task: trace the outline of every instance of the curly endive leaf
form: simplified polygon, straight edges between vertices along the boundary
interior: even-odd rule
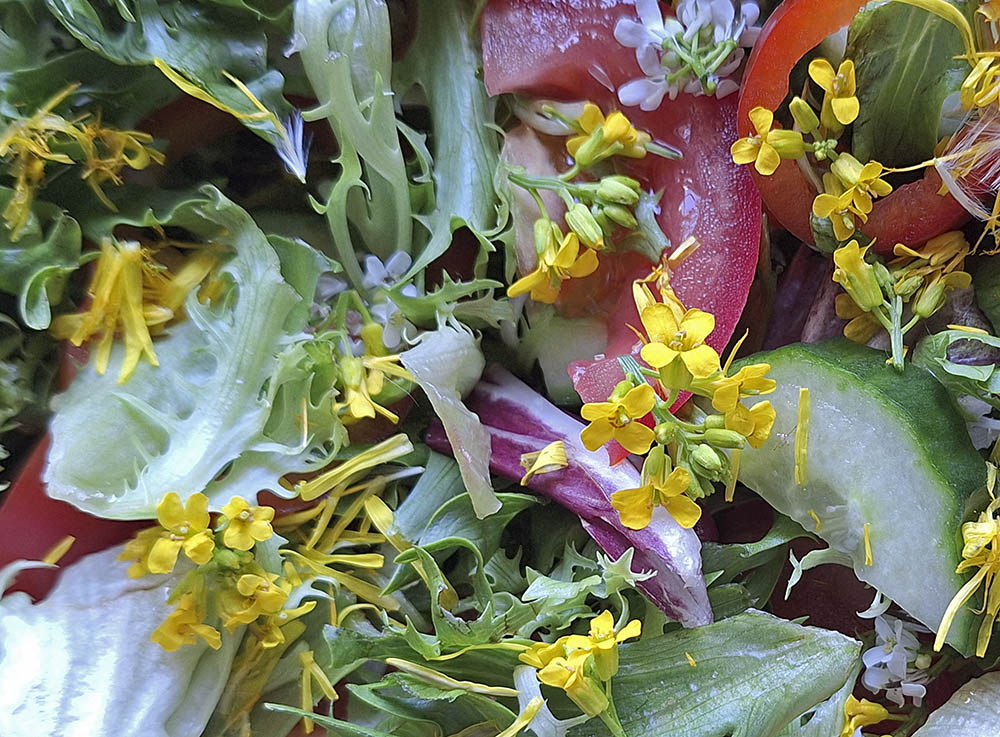
[[[112,3],[83,0],[45,0],[49,9],[62,25],[86,47],[121,65],[149,67],[155,65],[180,88],[234,115],[245,125],[273,143],[287,137],[280,120],[291,114],[291,107],[282,96],[284,80],[281,74],[267,64],[267,32],[272,29],[259,15],[235,4],[193,4],[179,1],[135,0],[128,5],[135,22],[125,21]],[[242,83],[263,106],[263,111],[232,79]]]
[[[234,493],[251,496],[263,487],[288,495],[276,482],[282,473],[307,470],[327,462],[342,436],[342,427],[332,419],[330,390],[313,389],[297,305],[303,297],[283,277],[283,265],[277,253],[247,213],[208,186],[201,198],[184,201],[160,218],[148,212],[141,222],[181,227],[201,240],[231,248],[234,256],[220,267],[220,279],[232,282],[226,298],[204,305],[192,294],[186,305],[188,319],[171,328],[155,345],[160,367],[142,363],[127,384],[115,382],[123,352],[116,348],[106,375],[98,375],[92,365],[85,366],[67,391],[54,400],[53,441],[45,474],[49,494],[100,516],[119,518],[154,517],[157,502],[171,490],[185,497],[204,490],[217,510]],[[255,469],[248,485],[237,485],[251,465]],[[298,258],[308,258],[309,248],[302,243]],[[227,467],[230,473],[220,481],[214,481]]]

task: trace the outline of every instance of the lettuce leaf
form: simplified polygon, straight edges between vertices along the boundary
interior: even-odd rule
[[[481,518],[498,511],[501,505],[493,491],[489,474],[490,452],[490,437],[477,416],[462,404],[461,396],[469,392],[481,375],[485,362],[476,340],[469,331],[445,327],[440,330],[425,334],[418,345],[401,355],[401,362],[411,373],[427,395],[451,442],[462,477],[476,513]]]
[[[149,637],[173,608],[166,603],[170,590],[184,572],[133,579],[127,576],[128,564],[117,560],[122,545],[85,557],[65,570],[48,598],[36,605],[22,592],[0,598],[0,680],[6,685],[0,692],[0,733],[7,735],[55,734],[84,734],[95,737],[200,735],[225,685],[242,631],[230,634],[222,630],[222,647],[215,652],[202,642],[167,653]]]
[[[261,488],[286,496],[293,494],[277,482],[282,474],[320,468],[330,460],[346,436],[332,409],[332,387],[313,385],[315,355],[305,348],[312,339],[302,331],[305,316],[296,306],[313,295],[295,290],[311,287],[304,280],[283,278],[286,272],[301,274],[305,269],[287,266],[288,259],[313,259],[313,252],[303,244],[284,243],[285,264],[247,213],[209,186],[200,198],[182,201],[165,213],[146,212],[136,224],[180,226],[201,240],[230,246],[234,256],[220,268],[221,278],[233,284],[222,304],[201,304],[193,293],[186,304],[188,317],[155,343],[160,367],[142,363],[129,381],[119,386],[116,379],[123,351],[116,346],[106,375],[98,375],[92,364],[83,369],[65,393],[55,398],[51,448],[44,476],[49,494],[96,515],[121,519],[154,517],[157,501],[173,490],[185,497],[203,490],[216,510],[233,495],[254,495]],[[304,406],[311,433],[302,437]]]
[[[158,59],[184,80],[179,86],[191,95],[213,98],[213,104],[235,115],[246,126],[274,144],[287,137],[279,120],[289,116],[293,109],[282,95],[283,75],[267,62],[267,33],[287,30],[265,22],[257,12],[241,3],[201,3],[196,5],[180,0],[120,0],[117,8],[111,3],[82,0],[45,0],[50,12],[83,45],[117,64],[132,67],[152,67]],[[237,79],[267,108],[265,113],[224,74],[223,70]],[[126,7],[131,18],[121,16],[121,7]]]
[[[1000,722],[1000,672],[992,672],[969,681],[957,690],[946,703],[931,714],[924,725],[915,732],[913,737],[993,737]]]
[[[612,683],[615,704],[627,735],[683,735],[693,737],[774,737],[794,718],[841,690],[857,659],[861,643],[839,633],[812,627],[805,627],[753,610],[714,624],[690,630],[680,630],[620,648],[621,666]],[[597,720],[592,720],[570,732],[571,737],[596,737],[607,734],[606,728]],[[686,658],[688,654],[696,661],[693,667]]]

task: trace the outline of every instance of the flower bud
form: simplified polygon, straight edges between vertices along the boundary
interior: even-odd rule
[[[723,461],[720,457],[718,452],[710,446],[706,444],[699,444],[691,454],[691,460],[693,465],[699,470],[706,474],[711,475],[717,474],[723,467]]]
[[[637,220],[627,208],[620,205],[611,204],[602,208],[601,213],[619,225],[630,230],[635,229],[638,225]]]
[[[547,218],[542,217],[535,220],[533,229],[534,243],[536,253],[540,256],[545,253],[548,248],[556,246],[559,242],[553,238],[552,222]]]
[[[884,299],[875,267],[863,260],[868,247],[860,248],[856,240],[852,240],[846,245],[836,250],[833,256],[836,267],[832,279],[841,284],[862,311],[868,312],[883,304]]]
[[[725,428],[725,418],[723,414],[711,414],[706,416],[703,423],[706,429],[715,428]]]
[[[597,189],[597,197],[607,202],[628,205],[632,205],[638,202],[639,198],[640,186],[639,182],[633,178],[621,175],[610,175],[602,178]]]
[[[603,246],[603,231],[588,207],[579,201],[569,208],[565,216],[566,224],[578,237],[585,246],[600,250]]]
[[[906,299],[912,295],[923,283],[923,277],[919,276],[911,276],[894,286],[893,290],[897,295]]]
[[[745,445],[745,438],[734,430],[710,428],[705,431],[704,436],[705,442],[713,446],[721,448],[737,448],[742,449]],[[724,419],[724,415],[712,415],[709,417],[718,417]]]
[[[926,318],[931,316],[944,306],[946,299],[946,292],[945,285],[938,280],[934,280],[918,294],[912,308],[914,314],[922,318]]]
[[[792,116],[801,131],[811,134],[815,132],[819,126],[819,120],[815,112],[809,104],[800,97],[796,96],[792,100],[789,105],[789,109]]]
[[[604,141],[604,133],[603,126],[598,126],[590,135],[588,139],[578,148],[574,157],[576,164],[582,168],[586,168],[606,156],[603,155],[608,147]]]

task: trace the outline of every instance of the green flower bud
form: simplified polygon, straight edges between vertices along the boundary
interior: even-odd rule
[[[720,457],[718,452],[710,446],[706,444],[699,444],[691,454],[691,460],[693,465],[699,470],[706,474],[711,475],[717,474],[723,467],[723,461]]]
[[[599,249],[603,247],[603,231],[588,207],[579,201],[569,208],[565,216],[566,224],[579,238],[584,245],[591,248]]]
[[[597,189],[597,197],[607,202],[628,205],[633,205],[639,201],[640,183],[633,178],[621,175],[609,175],[601,179]]]
[[[738,448],[742,449],[745,445],[745,437],[734,431],[725,429],[710,428],[706,430],[704,434],[705,442],[715,447],[722,448]],[[719,417],[724,419],[723,415],[713,415],[710,417]]]
[[[922,318],[926,318],[931,316],[944,306],[946,299],[946,288],[943,282],[935,280],[918,294],[912,308],[914,314]]]
[[[883,292],[890,294],[894,292],[896,280],[883,263],[877,261],[872,266],[877,283]]]
[[[911,296],[923,283],[923,278],[920,276],[910,276],[894,287],[894,292],[905,299]]]
[[[796,95],[789,104],[790,113],[801,131],[811,134],[816,132],[819,126],[819,119],[815,112],[807,102]]]
[[[723,414],[711,414],[706,417],[703,423],[706,429],[715,428],[725,428],[725,418]],[[718,445],[718,443],[714,443],[712,444]]]
[[[604,206],[601,212],[617,224],[629,230],[635,229],[638,225],[637,220],[627,208],[620,205],[613,205]]]
[[[603,124],[594,129],[590,136],[578,149],[574,158],[576,163],[582,168],[586,168],[603,158],[608,147],[604,144],[604,135]]]
[[[554,240],[552,227],[553,223],[547,218],[543,218],[535,220],[533,229],[534,243],[536,253],[540,256],[547,250],[549,246],[557,246],[558,241]]]
[[[634,386],[630,380],[627,379],[620,382],[616,385],[608,399],[608,401],[613,402],[617,401],[623,398]]]

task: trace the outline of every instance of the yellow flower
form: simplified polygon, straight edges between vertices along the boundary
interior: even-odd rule
[[[845,703],[844,710],[845,718],[840,737],[853,737],[861,727],[877,724],[887,719],[890,715],[884,706],[864,699],[859,701],[851,694]]]
[[[596,251],[586,248],[581,256],[578,236],[571,231],[564,236],[557,249],[554,244],[550,244],[538,258],[538,263],[535,270],[519,279],[508,287],[507,295],[512,298],[530,292],[532,300],[551,304],[557,299],[562,280],[573,278],[579,278],[587,276],[595,271],[599,265]]]
[[[749,117],[756,131],[756,135],[736,140],[731,147],[731,154],[734,162],[738,164],[754,163],[755,168],[761,175],[770,176],[778,167],[782,159],[797,159],[805,154],[803,135],[797,131],[776,129],[772,131],[773,119],[773,112],[759,106],[750,110]]]
[[[932,315],[945,305],[947,293],[955,289],[968,289],[972,282],[971,274],[963,271],[953,271],[949,273],[935,272],[928,282],[917,295],[912,306],[914,315],[924,318]]]
[[[280,582],[277,575],[261,571],[261,575],[252,573],[241,575],[237,581],[235,588],[226,588],[219,595],[219,606],[224,625],[230,632],[241,625],[253,622],[260,616],[278,613],[287,601],[291,588],[287,583]]]
[[[599,681],[587,675],[585,669],[592,655],[586,651],[577,651],[566,657],[555,658],[538,671],[538,679],[544,684],[564,690],[568,696],[587,716],[596,716],[608,708],[609,702]]]
[[[181,597],[178,606],[152,634],[151,640],[160,645],[165,651],[175,651],[182,646],[196,643],[199,638],[203,639],[210,648],[217,650],[221,647],[221,637],[219,632],[214,628],[203,623],[203,617],[199,611],[195,598],[190,594],[186,594]]]
[[[850,154],[844,153],[839,155],[837,159],[831,166],[831,171],[845,187],[845,194],[850,193],[854,210],[860,214],[866,215],[872,211],[874,198],[887,196],[892,191],[892,187],[881,178],[884,168],[882,164],[876,161],[870,161],[863,165]]]
[[[833,257],[836,267],[832,277],[834,281],[842,285],[861,310],[870,311],[884,304],[884,298],[876,277],[873,266],[865,261],[865,256],[869,246],[861,248],[855,239],[833,252]]]
[[[976,652],[977,657],[983,657],[989,645],[993,628],[1000,611],[1000,599],[998,595],[996,574],[1000,569],[1000,520],[994,516],[1000,505],[1000,500],[994,499],[975,522],[967,522],[962,525],[963,548],[961,554],[963,559],[956,569],[957,574],[971,569],[979,568],[958,592],[946,608],[934,642],[934,650],[938,652],[942,648],[955,616],[982,586],[984,592],[984,601],[980,611],[984,614],[978,634]]]
[[[848,293],[841,293],[835,296],[835,310],[838,318],[849,321],[844,328],[843,333],[845,337],[854,342],[862,344],[867,343],[882,327],[876,317],[870,312],[862,311]]]
[[[853,193],[845,189],[837,177],[827,171],[822,178],[825,191],[817,196],[813,201],[812,212],[817,218],[830,218],[835,238],[839,241],[846,241],[854,236],[856,227],[854,219],[856,215],[866,222],[867,215],[857,210],[853,203]]]
[[[240,497],[233,497],[230,502],[221,509],[228,521],[223,533],[223,542],[227,547],[237,550],[250,550],[256,542],[265,541],[273,535],[271,521],[274,517],[274,509],[266,506],[250,506],[246,500]]]
[[[643,158],[646,154],[645,144],[651,141],[650,135],[635,128],[623,113],[614,110],[606,119],[600,108],[592,103],[586,103],[583,114],[575,121],[580,134],[568,139],[566,145],[567,150],[580,166],[586,167],[600,160],[616,154],[632,158]]]
[[[595,670],[599,679],[603,681],[610,680],[617,672],[619,663],[618,646],[621,642],[641,636],[641,622],[637,620],[632,620],[617,633],[614,628],[614,618],[610,611],[606,610],[590,621],[589,632],[589,637],[571,636],[569,641],[586,642],[585,648],[594,655]]]
[[[105,206],[112,210],[116,209],[102,189],[102,185],[109,182],[119,186],[122,182],[121,171],[126,166],[134,170],[143,170],[151,164],[162,164],[165,159],[163,154],[147,145],[153,141],[153,137],[147,133],[128,130],[124,131],[103,127],[98,119],[80,127],[80,135],[76,138],[81,144],[85,158],[82,177]]]
[[[855,67],[852,60],[846,58],[835,72],[828,59],[818,58],[810,62],[808,69],[809,76],[825,91],[820,117],[825,126],[838,131],[841,126],[850,124],[857,118],[860,108],[856,93]]]
[[[683,467],[670,468],[670,462],[660,445],[650,452],[643,467],[643,479],[646,483],[641,487],[614,492],[611,497],[612,506],[619,512],[622,524],[630,529],[638,530],[643,529],[650,523],[654,506],[663,506],[682,527],[690,529],[701,517],[701,509],[698,504],[684,494],[691,484],[691,473]]]
[[[733,411],[741,396],[752,396],[774,392],[777,383],[772,379],[765,377],[771,368],[769,364],[754,364],[742,367],[737,373],[731,376],[721,378],[713,382],[712,404],[715,409],[723,413]]]
[[[1000,58],[994,56],[984,55],[977,59],[975,64],[963,82],[960,89],[960,102],[967,109],[984,107],[996,103],[1000,97]]]
[[[346,410],[343,419],[346,425],[364,418],[374,418],[377,414],[387,418],[393,423],[398,422],[398,416],[372,399],[383,391],[385,384],[385,373],[379,370],[371,371],[367,370],[362,359],[352,355],[345,355],[339,359],[338,364],[344,399],[334,404],[334,411]]]
[[[725,423],[726,429],[732,430],[744,436],[753,448],[760,448],[769,436],[776,416],[775,411],[769,401],[761,401],[748,410],[742,403],[737,403],[733,410],[725,415]]]
[[[308,713],[312,712],[316,701],[313,697],[312,684],[315,679],[325,697],[332,702],[337,700],[338,696],[332,684],[324,671],[315,662],[313,650],[308,650],[299,654],[299,660],[302,668],[301,679],[301,711]],[[312,719],[303,718],[304,732],[311,735],[314,727]]]
[[[618,398],[618,390],[605,402],[585,404],[581,410],[581,416],[590,423],[581,433],[581,440],[587,449],[593,452],[613,438],[631,453],[644,454],[648,451],[655,437],[652,429],[634,420],[640,419],[652,411],[656,400],[654,391],[650,385],[644,383],[629,390]]]
[[[123,551],[117,559],[121,561],[134,561],[127,571],[130,578],[139,578],[151,572],[147,566],[149,554],[153,546],[160,538],[163,531],[158,525],[140,531],[130,540],[125,545]]]
[[[204,494],[197,493],[188,498],[186,506],[182,505],[178,494],[172,492],[165,495],[157,507],[157,519],[164,530],[152,546],[148,554],[146,565],[151,573],[162,574],[172,572],[181,549],[197,565],[203,565],[211,559],[214,548],[214,539],[209,529],[210,519],[208,511],[208,499]]]
[[[715,319],[712,314],[696,309],[688,309],[678,322],[675,310],[665,302],[648,305],[642,312],[640,318],[650,340],[641,348],[641,356],[644,361],[657,370],[667,367],[679,357],[691,375],[697,378],[707,377],[719,369],[720,359],[716,351],[704,342],[715,326]]]

